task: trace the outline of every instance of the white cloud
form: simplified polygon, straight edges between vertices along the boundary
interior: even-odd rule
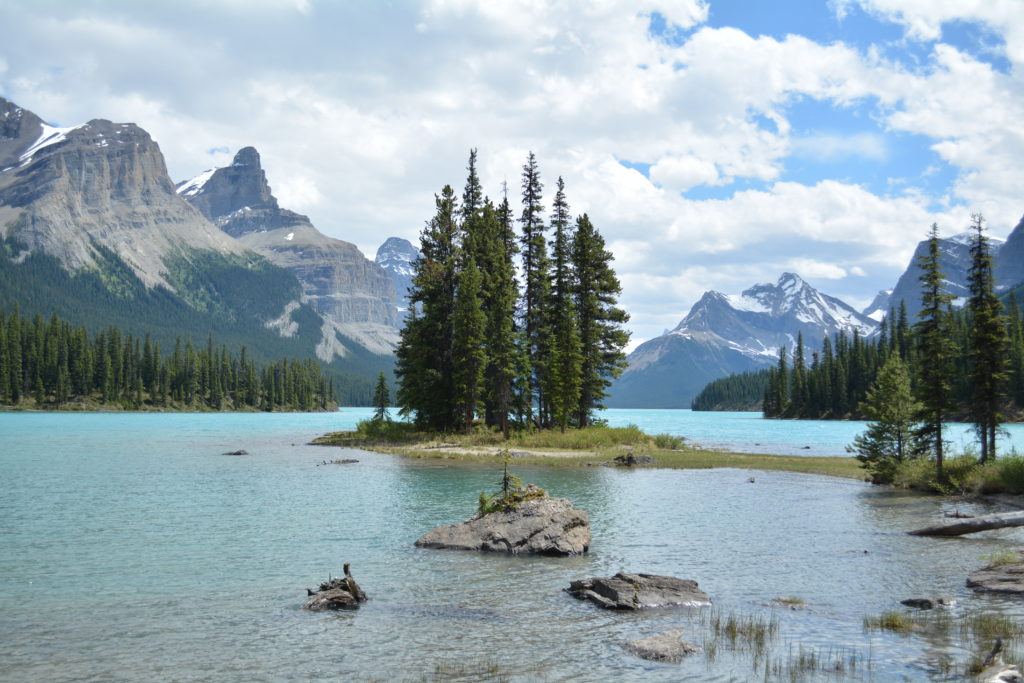
[[[796,258],[787,262],[786,268],[806,278],[813,279],[838,280],[847,276],[848,271],[844,268],[835,264],[806,258]]]
[[[924,64],[912,70],[840,42],[821,44],[795,34],[779,39],[704,25],[709,5],[697,0],[527,2],[321,3],[287,0],[188,2],[182,7],[158,3],[126,4],[115,16],[84,3],[57,4],[40,13],[34,3],[0,3],[0,92],[63,125],[98,117],[137,121],[158,139],[175,179],[188,177],[230,156],[208,150],[256,145],[281,205],[307,213],[326,234],[370,246],[393,234],[414,238],[433,209],[433,194],[445,183],[462,184],[467,150],[479,146],[483,182],[493,197],[508,180],[513,201],[518,198],[519,166],[529,149],[537,152],[548,193],[557,175],[565,176],[573,210],[589,212],[615,254],[638,339],[672,327],[706,288],[732,292],[778,276],[779,265],[796,260],[813,265],[802,273],[867,297],[894,280],[930,222],[959,228],[972,208],[984,209],[998,235],[1017,222],[1024,183],[1024,90],[1016,73],[1004,74],[946,45],[936,45]],[[924,135],[959,176],[947,196],[927,196],[913,189],[885,196],[857,184],[823,177],[815,182],[780,181],[788,156],[805,153],[829,161],[851,156],[883,161],[891,153],[884,140],[893,132]],[[901,21],[914,40],[936,35],[947,18],[969,13],[1006,37],[1011,60],[1023,47],[1008,3],[864,0],[872,12]],[[826,132],[795,138],[787,115],[792,102],[805,99],[868,109],[879,128],[848,139]],[[705,201],[684,198],[679,191],[701,186],[728,187],[736,179],[756,188]],[[649,34],[650,15],[657,10],[680,29],[677,45]],[[650,178],[619,163],[619,158],[651,164]]]

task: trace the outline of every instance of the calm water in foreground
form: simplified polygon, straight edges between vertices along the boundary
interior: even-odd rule
[[[303,445],[319,433],[350,425],[366,411],[349,410],[337,415],[0,414],[0,680],[169,680],[443,679],[454,662],[490,663],[525,680],[747,680],[757,677],[748,659],[721,648],[713,664],[700,654],[677,666],[648,663],[623,652],[621,642],[679,626],[701,640],[687,613],[620,614],[600,611],[561,592],[571,579],[630,569],[695,578],[725,613],[768,614],[772,597],[796,595],[808,601],[803,611],[776,610],[781,634],[773,656],[785,658],[789,647],[852,648],[871,661],[873,680],[926,680],[938,653],[965,654],[944,644],[863,631],[862,617],[896,607],[905,596],[947,594],[959,599],[958,612],[1001,612],[1024,618],[1021,602],[969,594],[963,580],[991,552],[1024,544],[1024,531],[1009,530],[950,540],[910,538],[902,532],[938,518],[952,503],[816,476],[722,470],[700,471],[581,469],[519,471],[522,476],[589,510],[594,540],[590,554],[576,558],[523,558],[415,549],[414,539],[434,526],[472,516],[478,491],[495,488],[498,467],[456,466]],[[762,422],[743,414],[692,414],[686,411],[613,411],[608,419],[724,445],[784,444],[790,452],[831,453],[847,439],[848,424]],[[353,614],[312,614],[300,610],[305,591],[348,561],[372,601]],[[317,466],[324,458],[357,457],[355,466]],[[252,453],[247,458],[220,455],[239,447]],[[483,678],[482,670],[469,667],[467,679]]]

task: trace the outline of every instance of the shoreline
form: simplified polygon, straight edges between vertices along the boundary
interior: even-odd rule
[[[309,445],[358,449],[416,460],[436,460],[457,463],[479,463],[502,464],[502,452],[508,449],[511,464],[563,468],[606,466],[621,469],[708,469],[727,468],[764,471],[780,471],[827,476],[849,480],[866,481],[865,472],[854,458],[839,456],[804,456],[745,453],[704,449],[688,445],[680,448],[636,448],[626,445],[603,448],[544,448],[518,445],[514,442],[482,445],[459,443],[457,436],[399,442],[368,438],[355,431],[342,431],[325,434],[311,441]],[[626,456],[635,452],[637,458],[651,457],[650,461],[627,465],[616,461],[617,457]]]

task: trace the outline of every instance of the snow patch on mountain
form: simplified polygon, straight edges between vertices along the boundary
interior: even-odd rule
[[[31,162],[35,154],[44,149],[62,142],[66,140],[68,134],[75,130],[86,127],[87,123],[69,127],[54,127],[44,123],[42,126],[42,134],[19,158],[23,166]]]
[[[177,194],[187,197],[195,196],[201,192],[206,184],[218,169],[212,168],[205,171],[191,179],[179,183],[176,189]]]

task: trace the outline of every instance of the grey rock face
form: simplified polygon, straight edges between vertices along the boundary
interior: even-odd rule
[[[195,251],[210,251],[229,256],[255,256],[212,226],[201,214],[175,194],[160,148],[145,131],[133,124],[118,124],[98,119],[75,127],[57,128],[41,123],[37,116],[0,100],[3,136],[0,155],[16,165],[0,167],[0,230],[5,236],[59,259],[68,270],[87,268],[97,263],[97,247],[107,247],[123,260],[147,286],[162,285],[173,291],[166,277],[170,257],[187,257]]]
[[[497,512],[456,524],[435,528],[416,541],[415,546],[429,548],[501,552],[515,554],[532,554],[560,556],[581,554],[588,550],[591,538],[587,512],[574,508],[567,499],[544,498],[525,501],[513,512]]]
[[[302,285],[304,298],[329,320],[332,329],[325,331],[326,339],[336,331],[378,354],[390,354],[397,343],[400,319],[393,282],[386,272],[363,255],[354,244],[325,236],[314,227],[306,216],[281,208],[272,193],[256,149],[247,147],[239,151],[230,166],[205,172],[194,179],[177,184],[177,192],[241,245],[266,257],[273,263],[294,273]]]
[[[581,600],[588,600],[606,609],[636,610],[671,607],[700,607],[710,605],[711,601],[708,595],[699,589],[696,581],[672,577],[640,573],[636,574],[621,572],[611,577],[598,577],[572,582],[567,590],[571,594]]]
[[[374,261],[389,274],[394,284],[400,307],[404,312],[408,307],[408,292],[411,286],[414,273],[413,263],[419,256],[419,250],[407,240],[396,237],[389,237],[378,249]]]
[[[978,592],[1013,594],[1020,595],[1024,594],[1024,551],[1017,550],[1018,557],[1016,561],[1007,564],[991,565],[975,571],[970,574],[966,582],[967,586]]]
[[[679,663],[685,656],[699,652],[700,648],[683,640],[683,631],[678,629],[669,631],[646,638],[633,641],[626,644],[626,649],[637,656],[648,660],[669,663]]]
[[[1009,235],[1005,243],[1000,249],[995,260],[995,275],[997,285],[1001,287],[1011,287],[1024,283],[1024,216]]]

